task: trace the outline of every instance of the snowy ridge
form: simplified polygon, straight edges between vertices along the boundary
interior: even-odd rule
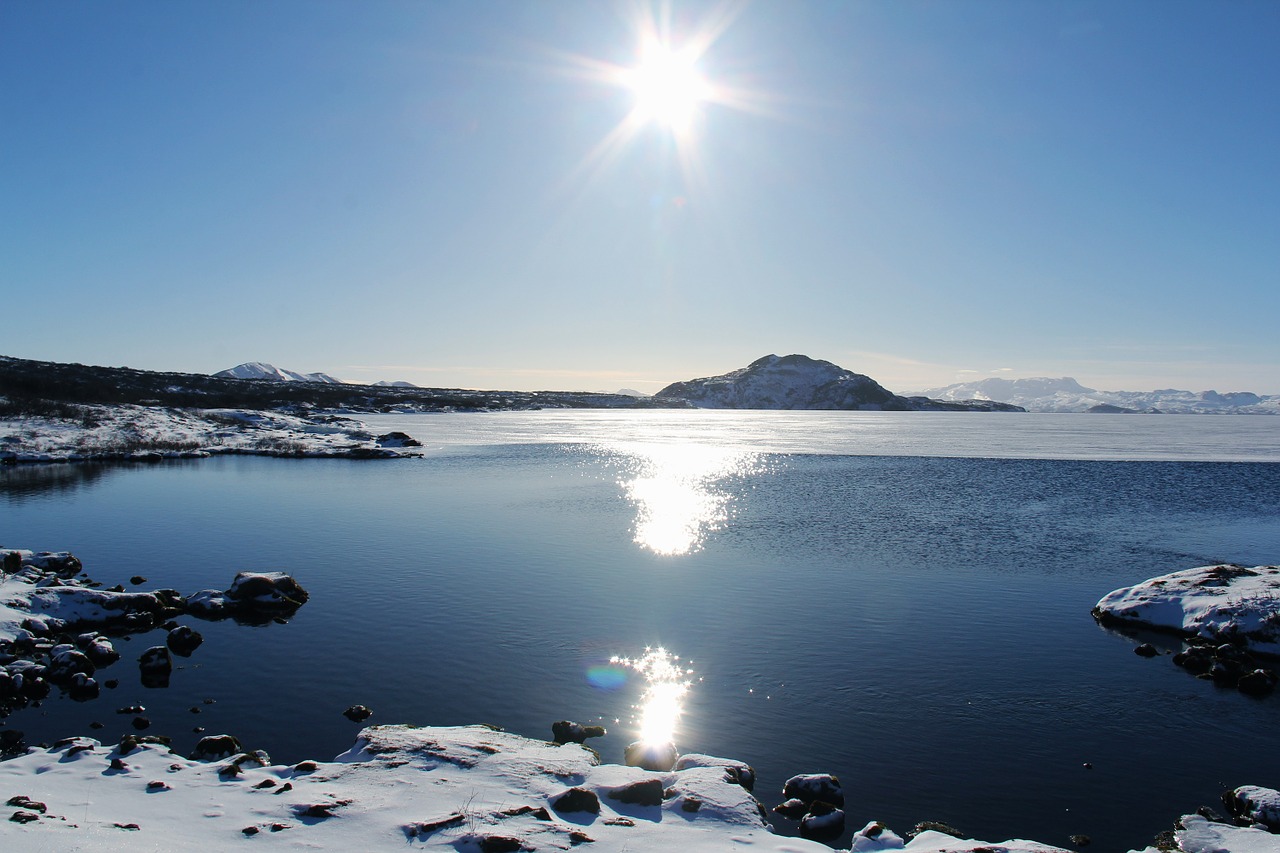
[[[330,384],[342,384],[341,381],[325,373],[315,373],[305,374],[276,367],[268,363],[256,362],[247,362],[213,374],[215,377],[224,378],[277,381],[316,382]]]
[[[1280,395],[1260,395],[1249,392],[1220,393],[1212,390],[1199,392],[1170,389],[1150,391],[1101,391],[1083,386],[1071,377],[1051,378],[1041,377],[1021,379],[990,378],[968,383],[959,383],[919,392],[926,396],[943,400],[988,400],[1015,404],[1033,412],[1074,412],[1101,411],[1154,412],[1178,414],[1280,414]]]

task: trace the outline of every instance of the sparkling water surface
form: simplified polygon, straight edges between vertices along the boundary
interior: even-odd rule
[[[160,631],[117,643],[125,659],[99,674],[122,682],[94,703],[52,700],[8,718],[32,743],[78,733],[112,740],[133,728],[114,709],[137,703],[182,752],[206,733],[230,732],[281,762],[330,758],[349,747],[359,727],[340,715],[352,703],[371,706],[374,723],[456,724],[488,722],[538,738],[559,718],[607,726],[609,735],[591,743],[613,762],[635,736],[643,678],[610,660],[665,646],[691,671],[675,736],[680,749],[741,758],[759,771],[758,796],[773,806],[790,774],[832,771],[844,781],[850,829],[877,818],[902,834],[919,820],[942,820],[990,842],[1021,836],[1070,847],[1069,835],[1088,834],[1101,851],[1142,847],[1176,818],[1240,783],[1280,787],[1279,698],[1253,699],[1190,677],[1164,657],[1146,661],[1132,653],[1135,640],[1099,629],[1088,611],[1108,590],[1208,562],[1273,563],[1280,559],[1280,419],[1260,417],[870,413],[551,411],[368,417],[375,431],[401,429],[424,441],[424,458],[384,461],[223,458],[151,465],[19,467],[0,471],[0,544],[75,552],[94,578],[110,585],[143,574],[147,588],[223,588],[243,569],[290,571],[312,596],[290,623],[257,628],[189,620],[207,639],[162,691],[141,688],[133,659],[164,638]]]

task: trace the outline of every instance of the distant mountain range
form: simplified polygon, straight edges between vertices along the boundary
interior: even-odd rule
[[[745,367],[721,375],[673,383],[654,394],[656,400],[685,401],[698,408],[814,410],[953,411],[1023,411],[1019,407],[999,402],[957,400],[943,401],[895,395],[869,377],[840,367],[830,362],[795,354],[781,357],[770,353]]]
[[[990,378],[968,383],[959,383],[919,392],[928,397],[944,400],[974,399],[1011,403],[1032,412],[1106,412],[1192,414],[1280,414],[1280,395],[1260,395],[1248,392],[1220,393],[1212,390],[1200,392],[1166,389],[1147,392],[1135,391],[1101,391],[1083,386],[1071,377],[1043,378],[1019,379]]]

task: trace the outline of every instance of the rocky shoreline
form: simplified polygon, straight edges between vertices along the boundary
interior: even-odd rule
[[[419,455],[420,442],[401,432],[373,435],[359,421],[343,416],[302,411],[231,409],[185,409],[132,405],[75,405],[48,416],[0,419],[0,464],[92,462],[154,462],[169,459],[202,458],[218,455],[254,455],[300,458],[388,459]]]
[[[553,725],[554,743],[481,727],[374,726],[363,729],[352,749],[329,762],[307,761],[291,766],[273,765],[265,750],[247,750],[229,733],[204,736],[189,757],[173,752],[166,737],[130,734],[113,747],[82,736],[30,748],[15,729],[1,729],[0,794],[12,810],[0,827],[7,848],[125,850],[148,838],[175,850],[220,848],[250,838],[304,844],[312,849],[398,849],[407,844],[435,849],[493,851],[565,850],[592,843],[591,850],[718,850],[742,842],[767,851],[820,851],[845,832],[846,806],[837,777],[811,773],[786,780],[777,815],[798,821],[801,838],[776,836],[754,791],[756,773],[744,762],[711,756],[675,754],[662,766],[605,765],[583,741],[604,735],[603,729],[562,720]],[[241,572],[226,590],[127,592],[122,585],[108,589],[84,575],[80,561],[69,553],[0,549],[0,716],[46,698],[55,688],[78,702],[97,698],[97,670],[119,661],[112,639],[159,626],[167,629],[166,644],[146,650],[139,658],[139,678],[163,686],[174,656],[188,656],[200,645],[199,633],[178,618],[285,621],[309,596],[287,573]],[[1168,850],[1243,853],[1280,850],[1280,791],[1244,785],[1223,794],[1225,816],[1207,807],[1186,817],[1142,853]],[[872,819],[851,835],[850,851],[907,850],[916,853],[1066,853],[1064,848],[1021,839],[988,844],[945,825],[925,822],[902,834]],[[1272,576],[1269,572],[1208,567],[1182,579],[1144,585],[1165,595],[1182,588],[1190,599],[1221,582]],[[1135,595],[1122,590],[1108,596],[1095,611],[1134,621]],[[372,713],[358,705],[346,715],[361,722]]]

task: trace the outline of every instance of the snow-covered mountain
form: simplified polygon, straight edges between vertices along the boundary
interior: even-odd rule
[[[1033,412],[1113,412],[1118,410],[1129,412],[1248,414],[1280,414],[1280,395],[1263,396],[1248,392],[1220,393],[1212,390],[1200,392],[1166,389],[1147,392],[1135,391],[1101,391],[1083,386],[1071,377],[1051,378],[1040,377],[1023,379],[990,378],[968,383],[959,383],[919,392],[926,396],[943,400],[977,399],[1011,403]]]
[[[225,378],[279,381],[314,382],[332,384],[342,384],[340,380],[323,373],[304,374],[279,368],[267,363],[255,362],[249,362],[240,364],[232,368],[214,373],[214,377]]]
[[[375,387],[409,388],[418,388],[415,384],[404,380],[390,381],[383,380],[372,383]]]
[[[814,410],[997,410],[1016,411],[1016,407],[988,401],[973,403],[969,401],[933,401],[922,397],[908,398],[895,395],[869,377],[847,370],[829,362],[800,355],[779,356],[771,354],[758,359],[746,367],[721,375],[674,383],[656,393],[655,398],[684,400],[699,408]]]

